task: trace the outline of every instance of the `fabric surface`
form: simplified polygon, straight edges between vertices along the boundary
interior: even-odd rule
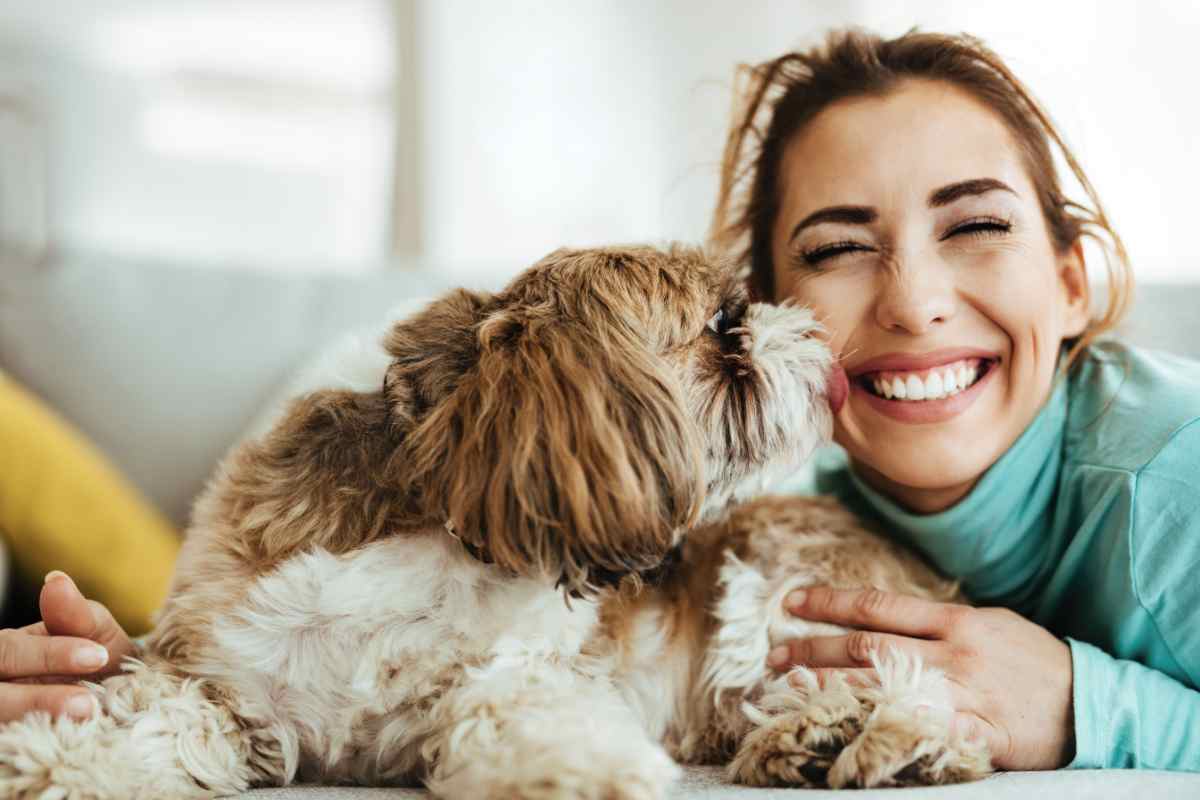
[[[150,628],[151,615],[165,597],[180,542],[172,526],[132,487],[88,441],[29,392],[0,372],[0,536],[7,542],[16,572],[29,584],[40,586],[45,573],[55,568],[69,572],[84,593],[105,603],[125,629],[137,634]]]
[[[843,800],[1029,800],[1033,798],[1086,798],[1090,800],[1116,800],[1120,798],[1152,798],[1156,800],[1193,800],[1200,795],[1200,775],[1195,774],[1130,770],[1091,770],[1048,772],[1002,773],[974,783],[940,787],[843,791],[800,789],[751,788],[730,785],[723,778],[718,767],[690,767],[671,795],[672,800],[829,800],[836,798]],[[429,793],[417,789],[376,789],[341,787],[306,787],[255,790],[241,796],[259,800],[429,800]]]
[[[821,460],[815,485],[820,492],[838,495],[848,506],[929,557],[945,573],[962,578],[965,591],[976,603],[1008,607],[1070,641],[1073,659],[1076,751],[1073,768],[1146,768],[1200,771],[1200,653],[1200,582],[1195,575],[1200,559],[1200,362],[1112,343],[1094,347],[1070,378],[1060,383],[1032,424],[959,503],[938,514],[915,515],[864,484],[839,452]]]

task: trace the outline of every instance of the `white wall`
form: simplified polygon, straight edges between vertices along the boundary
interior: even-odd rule
[[[393,60],[389,0],[88,0],[0,0],[0,97],[17,96],[38,109],[45,140],[49,237],[56,246],[178,262],[246,264],[262,268],[363,270],[381,262],[390,252],[393,139]],[[15,176],[8,170],[2,176],[6,196]],[[8,135],[0,146],[15,146]]]

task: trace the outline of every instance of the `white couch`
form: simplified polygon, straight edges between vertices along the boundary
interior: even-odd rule
[[[307,358],[341,332],[379,320],[395,305],[445,289],[446,282],[434,275],[394,272],[359,278],[284,275],[228,269],[180,269],[67,252],[39,265],[0,262],[0,367],[38,394],[89,435],[154,503],[182,528],[190,504],[217,460]],[[1200,798],[1200,774],[1129,772],[1006,773],[976,784],[904,791],[904,797],[971,798],[1088,797]],[[1126,332],[1135,341],[1200,357],[1200,287],[1144,287]],[[799,790],[752,790],[725,785],[716,770],[693,769],[675,794],[679,798],[794,797]],[[246,796],[276,799],[421,797],[420,791],[305,787],[254,791]],[[883,797],[884,791],[867,791],[854,797]]]

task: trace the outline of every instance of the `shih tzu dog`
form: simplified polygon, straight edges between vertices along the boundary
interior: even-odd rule
[[[207,797],[296,781],[374,785],[426,784],[435,795],[462,800],[524,798],[662,799],[684,762],[727,764],[730,778],[751,784],[841,787],[953,782],[978,777],[990,769],[984,745],[961,740],[918,705],[947,706],[941,675],[900,659],[878,660],[878,682],[833,680],[796,689],[765,665],[773,643],[838,629],[786,617],[780,601],[791,589],[810,584],[878,588],[944,600],[956,588],[827,499],[757,498],[766,477],[798,467],[832,430],[826,386],[833,360],[809,311],[749,302],[736,268],[699,250],[677,247],[555,251],[495,295],[457,290],[390,328],[377,385],[366,391],[328,388],[301,396],[271,431],[232,450],[198,501],[167,600],[138,658],[93,689],[103,713],[84,723],[35,713],[0,729],[0,797]]]

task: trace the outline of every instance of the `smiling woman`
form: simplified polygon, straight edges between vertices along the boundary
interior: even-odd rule
[[[835,441],[842,447],[818,468],[816,484],[962,580],[971,600],[1004,608],[939,610],[916,598],[813,589],[790,601],[791,612],[867,632],[798,642],[771,660],[778,666],[799,662],[818,669],[862,668],[871,648],[900,648],[945,671],[957,688],[956,719],[988,740],[1000,768],[1145,767],[1200,770],[1200,699],[1200,587],[1187,569],[1200,555],[1200,365],[1098,339],[1121,319],[1132,288],[1126,253],[1085,174],[1040,106],[997,56],[975,38],[914,32],[889,40],[859,32],[836,32],[822,48],[792,53],[746,70],[749,80],[727,144],[712,238],[749,258],[758,293],[814,307],[848,378],[848,397],[835,404]],[[1107,262],[1109,302],[1092,303],[1083,240],[1099,241]],[[1056,173],[1053,144],[1088,200],[1070,201]],[[956,624],[913,636],[912,618],[956,618]]]

